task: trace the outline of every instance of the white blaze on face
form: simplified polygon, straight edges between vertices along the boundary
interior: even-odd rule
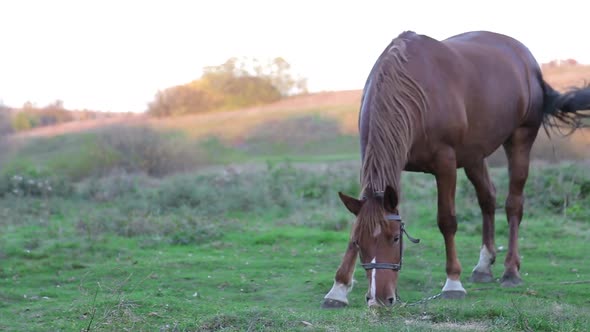
[[[377,225],[374,230],[373,233],[373,237],[378,237],[381,233],[381,226],[379,225]]]
[[[376,297],[376,273],[377,269],[372,269],[371,276],[370,294],[370,298],[368,302],[369,307],[370,306],[375,305],[377,304]],[[376,257],[372,259],[371,263],[376,263]]]

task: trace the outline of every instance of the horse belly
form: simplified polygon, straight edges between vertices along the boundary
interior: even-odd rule
[[[486,112],[482,112],[476,116],[469,116],[468,127],[462,140],[462,144],[455,147],[458,163],[463,164],[467,163],[472,160],[485,158],[496,150],[509,138],[516,128],[520,126],[523,116],[519,109],[511,108],[499,108]]]
[[[435,158],[439,152],[450,149],[454,151],[458,169],[487,157],[500,147],[521,124],[521,113],[516,106],[509,107],[505,104],[502,108],[490,103],[489,108],[480,107],[473,110],[463,110],[459,111],[459,107],[452,110],[452,116],[445,119],[441,118],[431,122],[432,126],[427,126],[426,135],[415,141],[411,149],[405,171],[433,173],[436,167]],[[436,131],[433,126],[436,126]]]

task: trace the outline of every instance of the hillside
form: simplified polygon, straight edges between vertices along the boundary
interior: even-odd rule
[[[181,165],[171,165],[172,169],[250,161],[281,160],[287,158],[294,160],[349,160],[358,158],[358,112],[361,96],[360,90],[315,93],[288,98],[275,103],[232,111],[214,112],[177,117],[151,118],[144,115],[125,115],[105,119],[74,122],[37,129],[15,135],[2,142],[0,161],[10,159],[13,152],[19,151],[33,138],[61,137],[71,145],[81,139],[67,136],[89,133],[95,137],[104,137],[97,142],[108,141],[121,151],[121,156],[143,151],[149,159],[153,149],[169,150],[171,144],[177,151],[181,145],[184,152],[174,151],[174,159],[183,160]],[[533,159],[555,162],[565,159],[572,160],[588,159],[590,152],[590,130],[580,130],[570,136],[553,135],[550,140],[542,129],[533,149]],[[564,65],[560,66],[547,66],[545,70],[546,80],[557,89],[563,90],[571,86],[582,86],[586,78],[590,80],[590,66]],[[158,142],[153,135],[143,131],[121,132],[112,126],[132,124],[160,132],[179,132],[184,138],[184,143]],[[84,161],[79,161],[80,165],[100,164],[92,156],[100,152],[89,152],[87,147],[61,146],[66,156],[88,155]],[[505,164],[504,152],[500,148],[488,159],[491,165]],[[50,148],[59,143],[32,142],[37,148],[30,151],[42,150],[45,143]],[[33,157],[29,164],[43,163]],[[103,157],[102,165],[109,164],[108,157]],[[61,165],[59,161],[62,157],[55,157],[55,165]],[[127,140],[132,140],[137,146],[131,145]],[[159,165],[160,161],[147,162]],[[172,157],[161,157],[166,160]]]
[[[105,119],[78,121],[44,128],[40,128],[14,135],[14,137],[45,137],[90,130],[100,127],[123,123],[147,123],[156,127],[171,129],[180,129],[187,132],[191,137],[199,137],[211,135],[219,135],[229,139],[242,136],[250,130],[263,123],[292,116],[303,115],[319,112],[326,116],[337,119],[345,133],[355,133],[357,124],[357,114],[361,96],[361,90],[344,91],[322,92],[288,98],[271,104],[230,111],[215,112],[160,119],[149,119],[142,115],[128,115]],[[562,91],[573,86],[580,86],[590,81],[590,65],[565,65],[558,66],[543,66],[545,78],[555,88]]]

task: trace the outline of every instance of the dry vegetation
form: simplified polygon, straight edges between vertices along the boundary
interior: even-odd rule
[[[144,124],[147,118],[145,115],[137,115],[126,113],[121,115],[117,115],[112,117],[98,119],[77,121],[69,122],[57,125],[36,128],[32,130],[20,132],[11,136],[11,139],[17,139],[36,137],[51,137],[61,135],[88,131],[119,124]]]
[[[209,113],[157,120],[151,120],[149,124],[168,129],[178,129],[188,132],[193,137],[217,136],[221,138],[230,140],[242,138],[247,135],[251,130],[260,126],[265,123],[270,123],[292,117],[320,113],[325,116],[338,120],[343,131],[349,133],[356,133],[357,109],[360,103],[361,91],[355,90],[351,91],[325,92],[294,97],[282,100],[276,103],[262,106],[248,108],[237,111],[230,111]]]
[[[44,128],[40,128],[11,136],[11,140],[32,137],[47,137],[76,132],[83,132],[115,124],[141,124],[164,130],[179,130],[191,137],[197,139],[216,137],[227,144],[235,146],[256,135],[253,131],[257,131],[266,126],[272,126],[292,118],[318,115],[337,123],[342,135],[357,135],[357,118],[361,95],[361,90],[325,92],[290,97],[268,105],[257,106],[231,111],[222,111],[157,119],[141,115],[128,115],[98,120],[90,120],[74,122]],[[565,138],[555,135],[550,140],[542,131],[535,147],[535,157],[556,162],[564,158],[585,159],[590,151],[590,132],[582,130]],[[575,65],[567,64],[558,66],[544,65],[543,69],[547,81],[557,89],[564,90],[573,86],[580,86],[590,80],[590,65]],[[500,152],[492,157],[492,163],[502,162],[503,157]]]

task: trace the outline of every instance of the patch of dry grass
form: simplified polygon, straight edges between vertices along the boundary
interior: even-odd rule
[[[257,128],[290,118],[316,114],[335,119],[340,125],[343,132],[348,133],[357,133],[356,124],[361,92],[357,90],[353,91],[329,92],[290,98],[269,105],[247,108],[242,110],[207,113],[161,119],[153,119],[148,122],[155,127],[170,129],[179,129],[186,132],[191,136],[197,138],[209,136],[216,136],[224,140],[230,140],[243,139],[250,136]]]
[[[318,137],[323,135],[319,135],[317,126],[300,126],[302,122],[291,119],[309,119],[320,117],[331,123],[328,138],[316,146],[327,146],[328,151],[338,144],[338,153],[344,153],[342,149],[350,146],[346,153],[356,153],[359,147],[352,143],[352,137],[358,135],[358,112],[362,90],[324,92],[288,98],[275,103],[232,111],[224,111],[158,119],[149,118],[141,115],[123,116],[99,120],[90,120],[37,129],[10,137],[4,140],[5,147],[0,147],[0,167],[9,154],[32,137],[50,137],[67,133],[96,131],[114,124],[137,124],[159,131],[180,130],[190,139],[203,140],[212,137],[229,150],[234,149],[240,152],[242,147],[248,142],[269,140],[264,144],[258,144],[256,150],[270,148],[262,155],[277,154],[281,155],[293,153],[293,137]],[[581,130],[565,138],[555,133],[550,140],[542,129],[533,150],[533,159],[555,162],[566,159],[573,160],[587,159],[590,154],[590,130]],[[570,66],[548,67],[544,68],[545,79],[557,89],[563,90],[571,86],[579,86],[590,79],[590,66]],[[500,165],[505,163],[504,152],[500,149],[489,158],[491,165]],[[231,155],[222,160],[228,161],[236,159]],[[276,142],[288,142],[284,147]],[[222,154],[218,148],[214,148],[217,154]],[[285,128],[291,124],[294,128]]]

